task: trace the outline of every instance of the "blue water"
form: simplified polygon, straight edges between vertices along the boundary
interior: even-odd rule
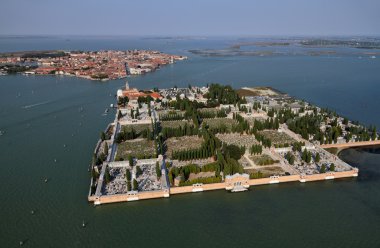
[[[103,110],[114,102],[114,93],[124,84],[125,80],[96,82],[70,77],[16,75],[0,77],[0,130],[5,130],[5,135],[0,136],[0,217],[0,247],[18,247],[20,239],[25,241],[25,247],[209,247],[275,247],[380,247],[380,155],[378,150],[346,150],[340,155],[347,161],[361,170],[359,178],[329,182],[277,185],[254,187],[247,193],[232,194],[222,191],[176,196],[166,199],[106,205],[95,208],[86,201],[89,179],[87,170],[95,144],[101,132],[113,118],[113,113],[102,117]],[[171,40],[143,39],[135,37],[61,37],[7,38],[1,37],[0,42],[0,51],[11,51],[53,49],[79,50],[116,49],[156,49],[165,52],[189,56],[189,60],[165,67],[158,71],[142,76],[128,78],[130,85],[142,88],[200,85],[215,82],[237,86],[270,86],[321,106],[335,109],[338,113],[366,124],[374,124],[380,127],[379,107],[380,103],[380,58],[371,59],[367,56],[360,59],[356,55],[318,56],[222,57],[203,57],[189,53],[188,49],[223,49],[234,43],[235,38],[188,40]],[[82,219],[88,222],[87,228],[82,228]],[[49,183],[44,183],[44,178],[49,178]],[[32,208],[36,214],[31,215]]]

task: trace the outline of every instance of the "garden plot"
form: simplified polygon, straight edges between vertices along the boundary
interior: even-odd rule
[[[279,163],[279,161],[277,160],[275,160],[270,156],[266,154],[263,154],[259,155],[250,155],[248,158],[252,161],[253,161],[256,166],[264,166],[271,165]]]
[[[262,173],[262,177],[269,177],[275,175],[285,175],[285,171],[281,168],[283,167],[275,166],[271,166],[269,167],[265,167],[258,169],[246,169],[245,172],[249,174],[261,172]]]
[[[258,142],[253,135],[245,135],[247,134],[242,135],[238,133],[229,133],[225,134],[216,134],[216,137],[220,139],[222,142],[227,144],[230,145],[230,144],[238,146],[245,146],[247,150],[248,149],[253,145],[255,144],[259,144]]]
[[[254,125],[255,120],[259,121],[264,123],[266,119],[267,118],[261,117],[245,117],[245,121],[246,119],[247,121],[251,127]]]
[[[119,144],[117,149],[116,160],[127,160],[129,155],[130,155],[136,158],[149,158],[154,156],[155,154],[154,142],[150,140],[144,139],[135,139],[133,140],[128,140]]]
[[[237,125],[238,123],[236,120],[227,118],[216,118],[212,119],[206,119],[205,118],[204,123],[209,126],[209,129],[221,128],[219,127],[223,126],[227,127],[228,131],[231,131],[233,125]]]
[[[139,134],[140,133],[143,131],[147,130],[148,128],[151,132],[152,128],[152,125],[150,124],[136,124],[132,125],[124,125],[121,127],[121,131],[127,132],[131,132],[132,130],[132,129],[137,133]]]
[[[179,120],[177,121],[161,121],[160,124],[161,122],[161,127],[164,128],[177,128],[181,126],[182,128],[187,124],[189,126],[193,126],[193,122],[191,121],[183,120]]]
[[[283,132],[279,132],[275,130],[265,130],[258,132],[261,134],[266,138],[270,139],[273,145],[278,145],[287,143],[289,145],[297,141],[291,137],[287,134]]]
[[[165,143],[167,149],[165,154],[171,157],[173,151],[187,150],[200,148],[204,140],[202,137],[199,137],[195,135],[193,136],[173,137],[166,140]]]

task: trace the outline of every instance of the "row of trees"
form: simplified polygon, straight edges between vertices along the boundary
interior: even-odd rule
[[[286,160],[290,163],[288,164],[294,165],[295,159],[295,157],[292,152],[287,152],[285,155],[285,159],[288,159]]]
[[[240,97],[236,91],[230,86],[226,86],[218,84],[211,84],[209,87],[208,92],[203,96],[207,98],[209,102],[214,102],[220,104],[229,104],[246,103],[245,99]]]
[[[263,135],[257,132],[255,133],[254,134],[254,135],[256,139],[257,140],[265,147],[270,148],[272,144],[272,143],[271,139],[267,138]]]
[[[233,119],[237,120],[238,124],[232,126],[232,132],[242,133],[245,132],[249,133],[250,126],[247,120],[244,119],[240,114],[236,113],[233,114]]]
[[[126,96],[124,97],[119,97],[117,103],[118,105],[124,107],[128,104],[129,100],[130,99]]]
[[[138,190],[138,184],[136,179],[133,179],[132,184],[131,183],[132,176],[131,173],[129,169],[126,169],[126,173],[125,175],[127,183],[127,190],[130,191],[133,189],[133,190]],[[138,165],[136,168],[136,178],[137,176],[142,174],[141,168]],[[133,188],[132,187],[133,185]]]
[[[279,120],[276,116],[276,118],[269,118],[264,121],[260,121],[256,119],[254,121],[253,129],[257,131],[261,131],[265,129],[270,129],[277,130],[279,127]]]
[[[116,143],[120,143],[127,140],[135,139],[141,137],[145,138],[149,140],[153,140],[154,138],[154,132],[149,128],[148,127],[139,132],[134,128],[128,129],[124,127],[123,130],[116,135],[115,140]]]
[[[174,137],[180,137],[185,136],[198,135],[199,131],[199,129],[195,128],[194,125],[189,125],[188,123],[184,123],[186,124],[182,127],[180,124],[178,127],[171,128],[173,127],[167,127],[161,128],[161,133],[164,139],[166,140],[167,138]]]
[[[202,135],[204,139],[204,141],[199,149],[182,150],[178,151],[173,151],[172,156],[173,159],[186,160],[198,159],[203,158],[207,158],[212,156],[215,155],[215,149],[221,147],[221,143],[220,140],[215,137],[215,135],[210,132],[206,131],[208,130],[203,130]]]
[[[199,117],[203,119],[208,118],[223,118],[227,117],[226,111],[224,110],[220,110],[216,111],[210,110],[212,111],[198,111],[199,115]]]
[[[169,180],[172,185],[173,183],[175,178],[179,176],[180,176],[181,180],[181,182],[186,182],[189,178],[190,174],[192,173],[196,174],[200,172],[209,172],[216,171],[218,168],[218,164],[215,162],[204,165],[204,166],[201,167],[197,165],[193,164],[191,164],[181,167],[175,167],[171,168],[168,174]]]
[[[327,165],[323,164],[320,169],[320,173],[325,173],[327,170],[326,166]],[[328,169],[330,171],[335,171],[335,164],[333,163],[331,163]]]
[[[257,154],[261,154],[262,152],[262,145],[259,145],[255,144],[251,146],[250,151],[251,156],[252,154],[256,155]]]
[[[310,163],[312,158],[312,153],[305,148],[303,151],[301,156],[302,160],[306,162],[306,163]]]
[[[160,114],[159,117],[160,121],[168,121],[183,120],[184,118],[184,114],[180,112],[170,112],[166,114]]]

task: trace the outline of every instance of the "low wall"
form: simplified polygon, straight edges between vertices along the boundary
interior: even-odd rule
[[[195,192],[204,191],[217,190],[221,189],[225,189],[225,183],[214,183],[210,184],[203,184],[202,186],[198,187],[189,186],[175,187],[171,187],[170,190],[170,194],[192,193]]]
[[[148,199],[161,198],[168,197],[169,195],[168,191],[162,190],[158,191],[154,191],[138,192],[139,193],[133,195],[127,194],[106,195],[103,195],[99,197],[93,196],[88,197],[88,201],[93,202],[97,205],[109,203],[123,202],[141,200]]]

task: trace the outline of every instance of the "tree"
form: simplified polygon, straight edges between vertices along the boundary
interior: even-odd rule
[[[316,153],[315,161],[317,164],[320,160],[320,154],[318,153]]]
[[[107,157],[108,155],[108,150],[109,148],[107,142],[105,142],[104,145],[104,153]]]
[[[120,110],[118,110],[118,120],[120,120],[123,116]]]
[[[142,170],[141,170],[140,166],[136,166],[136,177],[137,177],[142,174]]]
[[[320,173],[325,173],[326,171],[326,166],[324,164],[321,166]]]
[[[108,183],[109,183],[111,179],[111,175],[110,175],[108,167],[107,167],[105,171],[105,182]]]
[[[160,178],[162,176],[161,171],[158,160],[156,163],[156,170],[157,178]]]
[[[106,134],[103,132],[101,132],[100,134],[100,138],[103,142],[106,138]]]
[[[138,190],[138,184],[136,180],[137,179],[133,179],[133,190]]]
[[[129,169],[126,169],[126,176],[125,174],[127,181],[129,181],[131,180],[131,173]]]
[[[376,140],[377,136],[377,134],[376,127],[374,127],[372,131],[372,140]]]
[[[335,171],[335,165],[336,164],[332,163],[329,168],[330,171]]]
[[[131,191],[132,187],[131,186],[131,182],[129,181],[127,181],[127,191]]]
[[[128,155],[128,158],[129,164],[132,168],[134,165],[134,161],[132,156],[130,155]]]

